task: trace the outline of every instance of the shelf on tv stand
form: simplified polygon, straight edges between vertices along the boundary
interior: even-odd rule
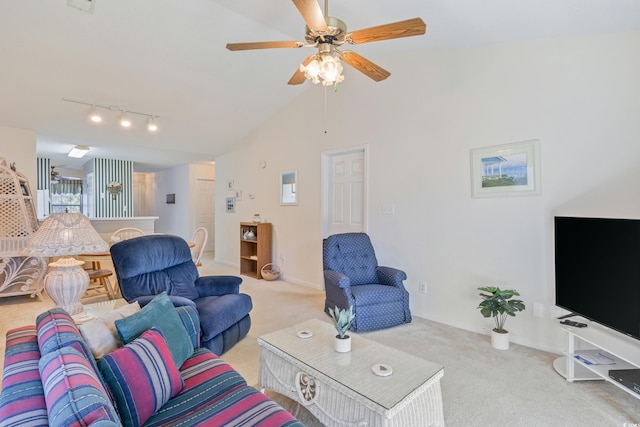
[[[579,322],[587,323],[588,327],[580,328],[560,324],[559,327],[568,335],[568,345],[563,357],[556,359],[553,364],[555,370],[569,382],[588,380],[606,380],[636,397],[640,399],[640,395],[610,378],[608,372],[612,369],[636,369],[640,367],[640,341],[631,338],[584,319],[577,318]],[[601,353],[614,360],[615,364],[603,364],[589,365],[575,358],[575,355]]]

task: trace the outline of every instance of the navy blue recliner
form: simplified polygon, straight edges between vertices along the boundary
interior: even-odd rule
[[[247,335],[251,325],[249,313],[252,308],[252,301],[249,295],[238,293],[242,278],[234,276],[207,276],[199,277],[198,269],[193,262],[190,249],[186,241],[178,236],[156,234],[143,236],[122,241],[113,245],[110,250],[119,286],[123,297],[129,302],[137,301],[143,306],[165,290],[175,306],[190,305],[197,309],[201,325],[201,345],[220,356]]]
[[[344,310],[351,306],[356,316],[350,329],[357,333],[386,328],[406,323],[410,323],[412,319],[409,307],[409,294],[404,287],[403,282],[407,275],[402,271],[394,268],[379,266],[369,236],[364,233],[344,233],[330,236],[323,240],[323,265],[326,297],[325,302],[325,312],[336,306]]]

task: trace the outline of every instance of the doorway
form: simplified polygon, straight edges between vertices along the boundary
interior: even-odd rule
[[[322,229],[323,238],[336,233],[356,232],[367,232],[367,203],[368,155],[366,146],[352,148],[322,153],[322,203],[323,221]]]
[[[215,234],[215,180],[211,179],[206,179],[196,178],[195,226],[194,230],[200,227],[204,227],[207,231],[208,237],[204,250],[206,252],[214,251],[215,245]]]

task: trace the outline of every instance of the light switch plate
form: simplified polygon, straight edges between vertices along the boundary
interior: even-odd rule
[[[382,214],[385,215],[394,215],[395,213],[395,205],[393,204],[383,204],[382,207]]]

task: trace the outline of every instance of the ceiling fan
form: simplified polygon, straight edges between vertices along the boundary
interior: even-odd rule
[[[235,43],[227,43],[226,48],[232,51],[277,48],[289,48],[316,47],[319,51],[307,57],[289,80],[288,84],[293,85],[302,84],[308,79],[315,83],[321,83],[325,86],[336,85],[343,80],[341,60],[377,82],[381,81],[390,76],[389,72],[358,54],[352,51],[339,49],[344,43],[355,44],[360,44],[391,39],[422,35],[426,33],[426,25],[420,18],[416,18],[359,30],[348,33],[346,24],[339,19],[328,16],[328,0],[324,1],[324,15],[317,0],[292,0],[306,23],[305,42],[295,41],[278,41]]]

